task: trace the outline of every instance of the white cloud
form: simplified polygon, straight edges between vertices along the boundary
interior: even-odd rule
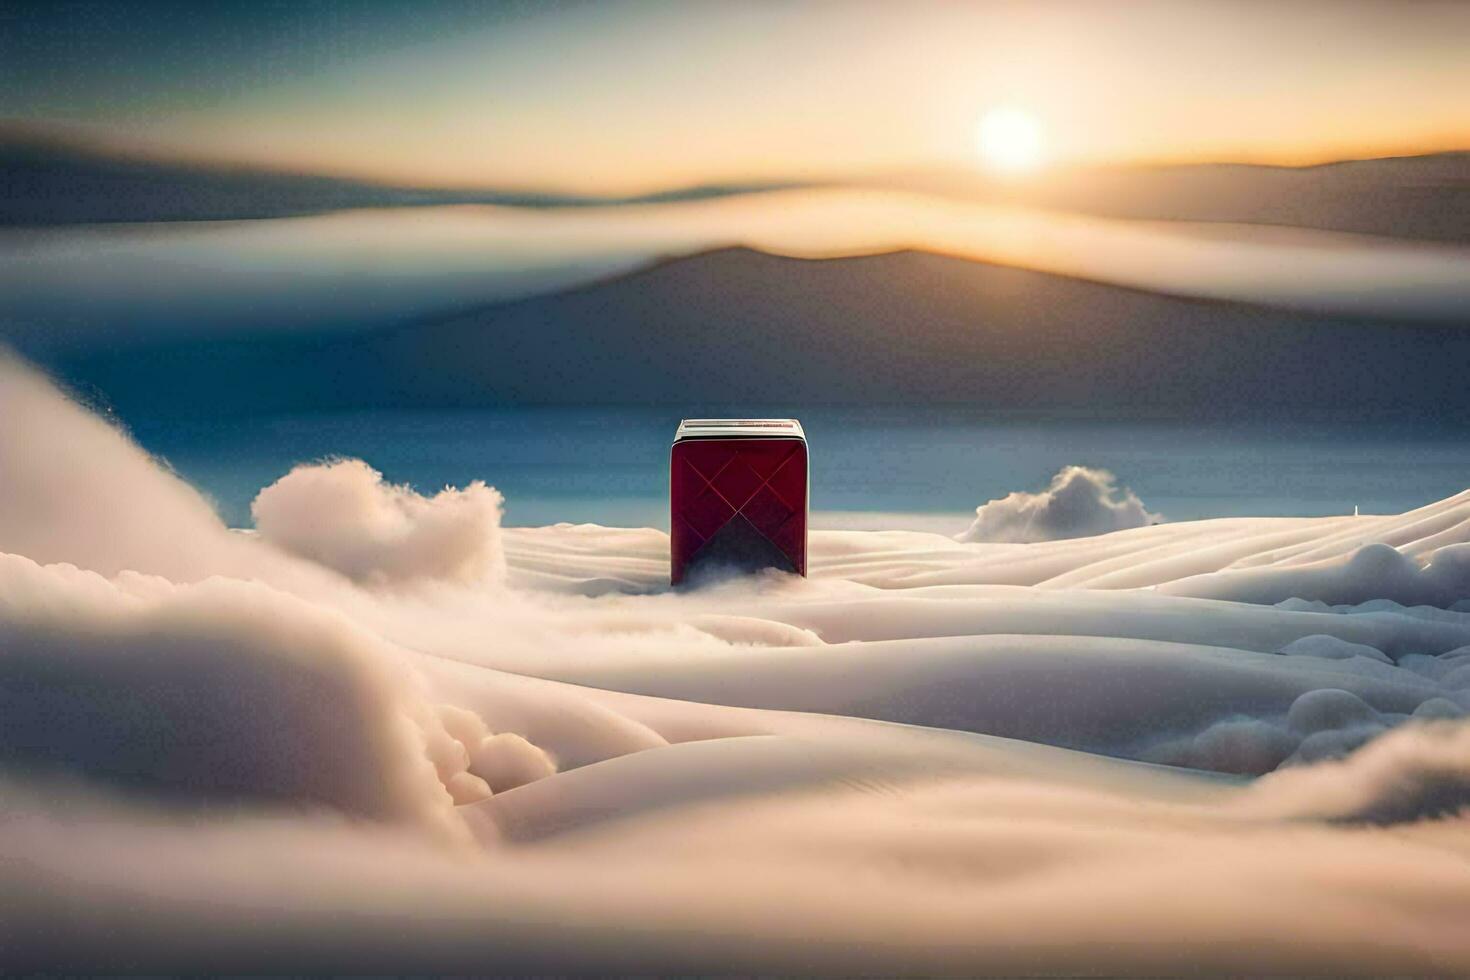
[[[1401,823],[1470,810],[1470,722],[1420,721],[1373,740],[1358,751],[1340,760],[1281,770],[1257,782],[1250,806],[1272,813],[1314,817],[1351,822]]]
[[[1139,498],[1130,489],[1117,487],[1114,475],[1105,470],[1071,465],[1062,468],[1052,479],[1047,489],[1038,493],[1017,491],[977,507],[975,521],[958,537],[960,541],[1028,543],[1106,534],[1112,531],[1145,526],[1162,520],[1159,516],[1148,512]]]
[[[333,576],[228,530],[202,495],[135,444],[118,428],[64,396],[42,375],[0,350],[0,551],[21,554],[41,563],[67,562],[110,576],[127,570],[164,576],[175,582],[193,582],[212,575],[229,575],[266,581],[299,591],[320,592],[334,587]]]
[[[163,589],[157,597],[128,594],[95,575],[61,566],[41,567],[20,556],[0,555],[0,765],[92,778],[193,803],[215,801],[328,808],[359,817],[449,826],[450,800],[429,762],[430,737],[440,733],[411,676],[382,651],[383,642],[337,615],[259,584],[225,579]]]
[[[381,474],[359,459],[344,459],[320,464],[300,465],[258,494],[251,508],[260,537],[284,550],[319,563],[367,585],[393,585],[425,580],[478,584],[503,579],[504,561],[500,541],[502,495],[479,480],[462,489],[446,488],[430,498],[417,494],[411,488],[384,483]]]

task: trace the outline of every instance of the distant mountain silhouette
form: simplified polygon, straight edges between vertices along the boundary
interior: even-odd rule
[[[184,413],[199,415],[392,407],[660,404],[695,412],[718,405],[780,406],[792,412],[811,404],[961,404],[985,408],[1112,414],[1142,412],[1201,417],[1348,412],[1442,418],[1470,416],[1470,388],[1463,380],[1470,353],[1470,329],[1340,319],[1236,304],[1189,300],[919,252],[809,262],[733,248],[702,254],[567,292],[498,305],[470,315],[367,332],[243,338],[58,355],[53,367],[127,416]]]
[[[1345,161],[1308,167],[1220,164],[1078,168],[1047,175],[1042,179],[1000,185],[979,183],[970,177],[948,173],[912,176],[900,182],[911,189],[972,199],[998,201],[1108,217],[1147,220],[1226,222],[1287,226],[1433,241],[1470,243],[1470,153],[1454,152],[1419,156]]]
[[[500,190],[421,188],[245,167],[217,167],[122,157],[67,143],[0,131],[0,226],[45,226],[96,223],[243,219],[286,217],[354,208],[460,204],[483,204],[545,208],[688,200],[799,186],[794,183],[761,183],[699,186],[634,197],[607,197]]]
[[[1423,156],[1350,161],[1302,168],[1235,164],[1085,167],[1056,170],[1035,181],[991,181],[972,171],[953,170],[922,174],[881,174],[859,182],[996,202],[1023,204],[1118,218],[1256,223],[1385,235],[1429,241],[1470,242],[1470,153],[1442,153]],[[612,197],[469,188],[418,188],[242,167],[211,167],[122,157],[41,133],[0,127],[0,226],[280,217],[351,208],[473,203],[533,207],[562,207],[689,200],[808,185],[812,182],[760,182],[698,186],[632,197]]]

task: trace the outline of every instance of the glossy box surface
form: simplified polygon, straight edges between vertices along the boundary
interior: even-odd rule
[[[677,586],[702,569],[747,572],[769,567],[806,575],[808,500],[808,457],[804,434],[796,420],[687,420],[681,424],[671,451],[670,474],[671,538],[671,579]]]

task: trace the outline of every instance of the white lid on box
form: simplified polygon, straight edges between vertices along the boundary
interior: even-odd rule
[[[801,424],[796,419],[685,419],[680,422],[675,438],[676,442],[687,439],[714,438],[792,438],[805,440]]]

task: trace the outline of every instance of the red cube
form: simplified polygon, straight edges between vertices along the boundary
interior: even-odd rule
[[[677,586],[697,569],[730,569],[743,572],[774,568],[804,576],[806,572],[808,493],[808,455],[801,423],[793,419],[698,419],[681,421],[671,450],[670,479],[671,582]]]

